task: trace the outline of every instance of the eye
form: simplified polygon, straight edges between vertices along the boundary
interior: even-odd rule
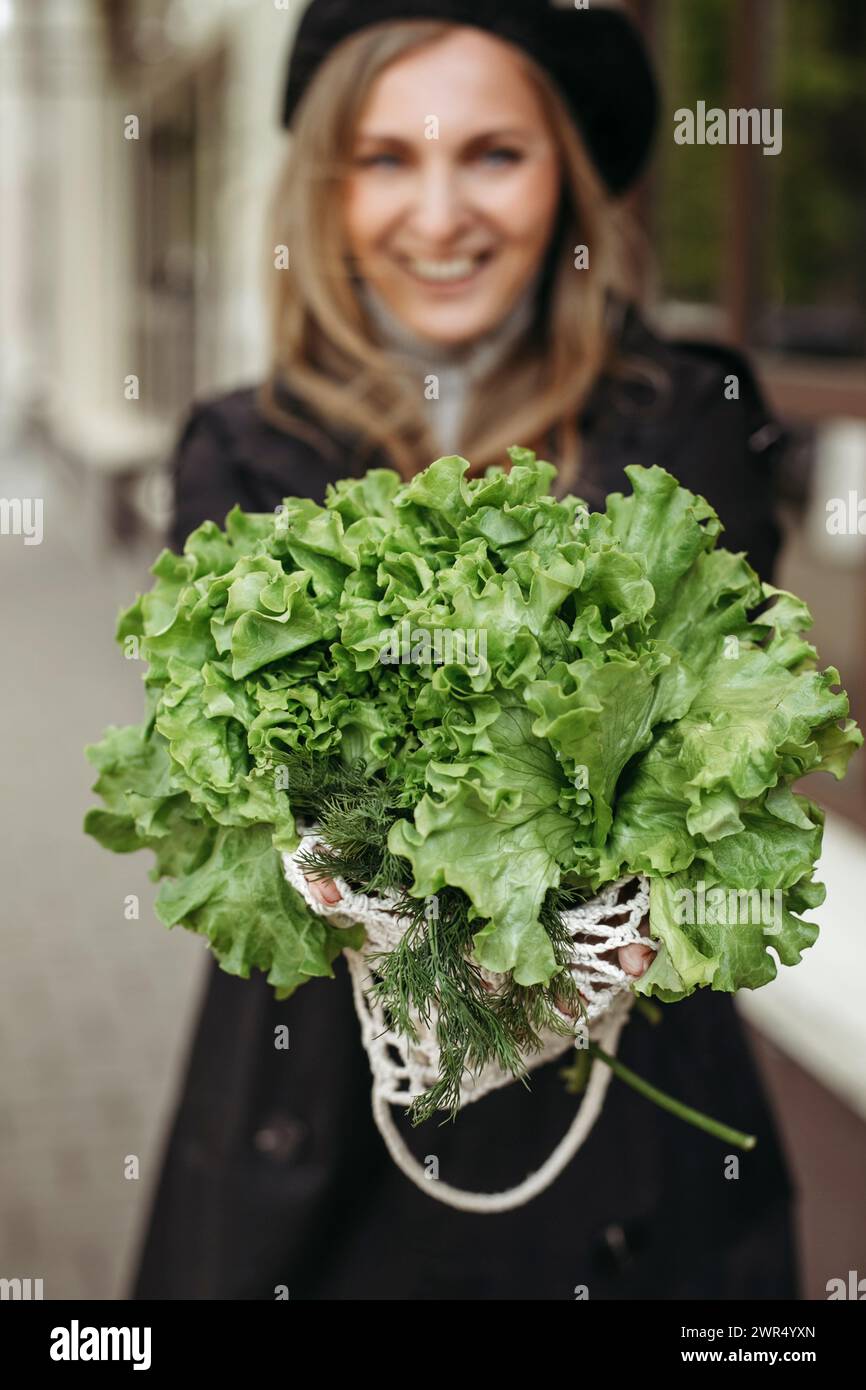
[[[514,147],[502,146],[496,146],[484,151],[481,158],[485,161],[495,164],[513,164],[519,162],[523,157],[522,152]]]
[[[378,153],[359,157],[355,162],[358,167],[367,168],[379,167],[382,168],[391,168],[398,167],[400,163],[400,158],[396,153],[383,151]]]

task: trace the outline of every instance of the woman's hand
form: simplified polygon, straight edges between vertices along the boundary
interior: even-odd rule
[[[312,894],[319,902],[328,907],[332,907],[340,902],[341,896],[333,880],[329,878],[313,878],[309,875],[305,875]]]
[[[624,972],[636,978],[640,978],[648,968],[655,955],[653,948],[636,943],[631,943],[617,949],[617,954],[620,967]],[[642,920],[640,926],[640,932],[642,936],[649,936],[649,919],[646,915]]]
[[[651,947],[634,943],[617,948],[616,954],[620,968],[627,974],[638,979],[645,973],[655,954]],[[333,880],[328,878],[313,879],[308,876],[308,882],[313,896],[326,907],[335,907],[340,901],[340,894]],[[649,918],[644,916],[640,928],[641,935],[645,936],[649,934]]]

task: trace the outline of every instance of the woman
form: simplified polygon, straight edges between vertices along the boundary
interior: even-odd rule
[[[271,511],[286,494],[321,498],[328,483],[372,465],[391,465],[407,476],[444,453],[459,451],[481,470],[517,441],[558,462],[560,491],[573,487],[594,506],[623,484],[626,463],[662,464],[714,504],[728,528],[725,540],[769,576],[779,542],[771,507],[769,443],[775,432],[745,361],[734,353],[680,349],[653,336],[633,304],[628,234],[617,198],[634,180],[646,156],[655,114],[655,89],[640,42],[621,13],[548,9],[532,0],[495,4],[314,0],[302,21],[289,75],[284,113],[295,137],[276,202],[276,270],[272,379],[264,386],[201,403],[190,415],[177,449],[175,547],[205,518],[221,521],[232,506]],[[313,980],[280,1005],[261,976],[244,982],[212,968],[133,1294],[137,1298],[468,1299],[671,1298],[796,1297],[789,1180],[762,1086],[729,997],[704,991],[668,1010],[656,1028],[635,1017],[624,1034],[620,1056],[659,1087],[760,1137],[732,1181],[724,1145],[681,1124],[614,1082],[595,1132],[562,1177],[530,1206],[499,1216],[462,1214],[428,1200],[394,1168],[371,1118],[369,1076],[344,963],[338,958],[335,980]],[[540,1164],[567,1129],[575,1104],[553,1063],[534,1072],[531,1090],[512,1084],[468,1108],[453,1125],[400,1126],[418,1156],[434,1155],[454,1185],[500,1191]],[[631,947],[620,963],[636,976],[645,968],[645,948]],[[274,1049],[274,1028],[289,1024],[290,1050]],[[738,400],[724,385],[737,376]]]

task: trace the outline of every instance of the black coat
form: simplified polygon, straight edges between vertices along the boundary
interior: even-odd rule
[[[600,1119],[581,1151],[549,1190],[520,1210],[494,1216],[459,1213],[424,1196],[392,1164],[370,1114],[370,1074],[341,957],[333,979],[313,979],[280,1005],[260,973],[248,981],[228,976],[212,963],[132,1294],[143,1299],[273,1299],[280,1285],[295,1299],[573,1299],[577,1285],[588,1285],[589,1298],[797,1298],[792,1228],[792,1189],[768,1102],[730,996],[704,990],[666,1010],[658,1027],[634,1014],[623,1035],[619,1056],[637,1072],[684,1101],[759,1137],[757,1149],[739,1158],[739,1178],[724,1176],[728,1146],[665,1114],[614,1078]],[[770,578],[779,540],[772,507],[772,469],[780,431],[767,412],[746,361],[734,352],[662,343],[633,311],[625,320],[624,344],[666,369],[673,388],[667,404],[648,412],[606,379],[598,387],[584,421],[586,452],[578,493],[596,507],[608,491],[629,488],[621,469],[630,462],[661,464],[715,505],[727,529],[723,540]],[[345,438],[333,457],[274,428],[260,415],[252,388],[200,403],[192,410],[176,450],[176,546],[204,518],[221,522],[232,505],[270,511],[286,495],[322,496],[326,482],[355,471]],[[466,1108],[453,1124],[432,1122],[415,1131],[394,1111],[418,1156],[437,1155],[442,1180],[476,1190],[506,1188],[540,1165],[566,1130],[577,1102],[564,1089],[556,1061],[534,1072],[530,1091],[515,1083]],[[274,1027],[289,1024],[290,1049],[274,1049]],[[726,400],[725,379],[736,373],[740,400]]]

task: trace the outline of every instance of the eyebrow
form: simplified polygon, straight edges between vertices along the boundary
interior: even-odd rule
[[[507,128],[488,131],[482,131],[468,137],[465,144],[473,144],[495,139],[526,138],[532,133],[528,130],[519,128]],[[358,141],[367,141],[402,145],[408,143],[405,137],[391,133],[360,130],[357,136]]]

